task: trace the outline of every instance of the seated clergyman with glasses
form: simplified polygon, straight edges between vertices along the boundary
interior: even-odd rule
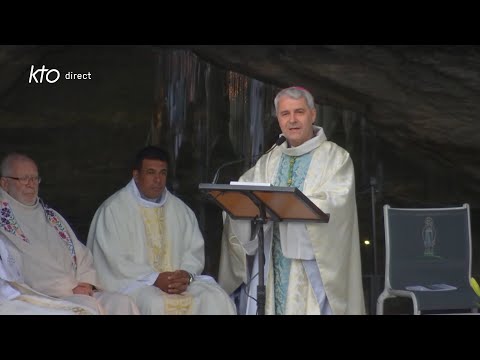
[[[23,278],[24,282],[33,289],[49,296],[59,298],[90,307],[100,314],[139,314],[138,309],[131,298],[122,294],[105,292],[95,290],[98,283],[97,274],[93,266],[93,259],[90,251],[80,242],[67,222],[59,213],[45,205],[38,195],[41,178],[38,173],[38,168],[34,161],[26,155],[15,153],[11,153],[4,158],[0,166],[0,235],[18,249],[21,255]]]

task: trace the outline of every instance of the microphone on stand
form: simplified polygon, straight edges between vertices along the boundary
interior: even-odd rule
[[[222,164],[217,170],[215,174],[213,179],[212,184],[216,184],[221,170],[226,167],[232,165],[242,162],[247,158],[242,158],[240,159],[239,159]]]
[[[216,184],[218,180],[220,173],[221,170],[226,167],[232,165],[239,163],[247,159],[244,156],[243,158],[235,160],[222,164],[216,171],[213,179],[212,184]],[[273,146],[267,151],[263,154],[258,155],[254,160],[256,160],[260,157],[267,154],[272,151],[275,147],[280,146],[282,143],[286,141],[286,137],[282,135],[281,134]]]

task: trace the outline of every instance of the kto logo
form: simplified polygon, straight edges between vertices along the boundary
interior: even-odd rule
[[[49,83],[53,83],[57,82],[60,77],[60,72],[56,69],[46,69],[44,64],[41,68],[40,68],[34,71],[34,65],[32,65],[31,68],[30,72],[29,83],[33,83],[32,82],[33,79],[34,83],[42,83],[44,79]]]

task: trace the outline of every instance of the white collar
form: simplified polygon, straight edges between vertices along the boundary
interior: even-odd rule
[[[169,191],[165,188],[160,197],[159,201],[158,202],[150,201],[152,200],[147,200],[142,197],[140,192],[133,178],[132,178],[130,182],[127,184],[127,188],[134,197],[135,199],[141,206],[149,208],[157,208],[162,207],[165,203],[167,199],[168,195]]]
[[[39,203],[39,199],[38,195],[37,197],[34,204],[30,205],[24,204],[13,197],[3,189],[0,188],[0,200],[2,197],[10,203],[23,209],[30,210],[34,210],[38,207]]]
[[[302,144],[296,147],[288,147],[287,142],[285,142],[279,147],[282,152],[283,153],[290,156],[300,156],[310,152],[321,145],[321,144],[327,140],[326,136],[322,128],[318,126],[313,126],[315,136]]]

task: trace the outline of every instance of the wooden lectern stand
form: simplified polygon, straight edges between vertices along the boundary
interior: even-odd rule
[[[257,289],[257,307],[259,315],[265,315],[264,254],[264,240],[263,225],[269,221],[284,222],[315,222],[328,223],[330,214],[326,214],[321,210],[296,187],[281,187],[254,185],[232,185],[204,183],[199,185],[200,190],[207,193],[210,199],[223,209],[234,219],[252,220],[258,232],[259,278]]]

